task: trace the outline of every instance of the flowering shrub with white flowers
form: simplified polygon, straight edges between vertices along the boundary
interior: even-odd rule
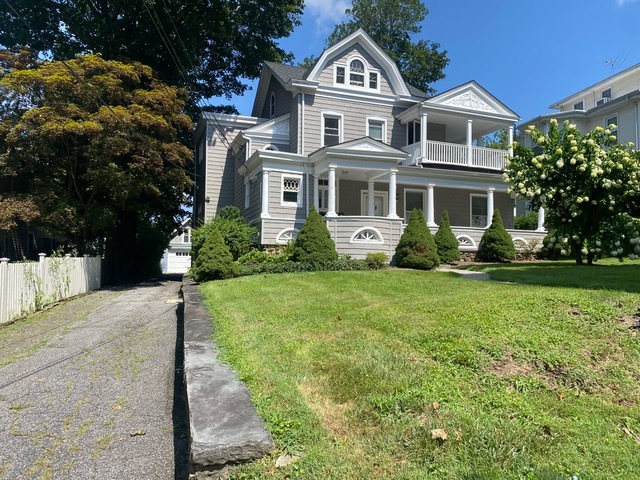
[[[549,243],[560,245],[563,254],[573,256],[578,264],[590,263],[604,256],[640,258],[640,220],[631,216],[640,203],[640,154],[631,143],[626,145],[616,144],[616,138],[609,129],[598,127],[583,136],[574,125],[566,121],[561,129],[555,119],[551,119],[547,135],[534,127],[529,127],[526,131],[540,148],[535,150],[515,144],[514,155],[507,164],[504,177],[511,185],[510,190],[519,197],[531,201],[535,209],[542,207],[547,211],[546,224],[554,233]]]

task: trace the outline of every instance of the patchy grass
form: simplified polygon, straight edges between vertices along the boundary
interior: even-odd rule
[[[374,478],[421,479],[568,479],[629,479],[640,473],[640,344],[623,319],[639,309],[640,266],[624,264],[608,285],[582,273],[591,269],[548,264],[555,274],[543,274],[545,266],[530,267],[529,286],[467,281],[449,273],[390,270],[373,272],[325,272],[246,277],[202,285],[224,358],[240,373],[276,442],[276,451],[257,463],[240,468],[233,478],[369,479]],[[285,452],[298,458],[292,465],[275,469],[275,460]],[[486,265],[492,276],[504,270],[525,278],[527,271]],[[556,286],[544,286],[547,277],[553,278]],[[569,288],[580,278],[586,283]],[[593,267],[604,272],[610,267]]]

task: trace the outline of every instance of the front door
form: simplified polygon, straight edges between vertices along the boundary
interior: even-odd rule
[[[374,194],[374,216],[388,216],[388,208],[387,204],[388,192],[380,192],[376,191]],[[368,191],[362,191],[361,200],[361,216],[368,216]]]

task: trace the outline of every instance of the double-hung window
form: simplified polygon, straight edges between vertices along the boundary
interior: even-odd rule
[[[322,146],[327,146],[339,144],[342,140],[342,114],[331,114],[325,113],[322,117]]]
[[[293,175],[283,174],[282,179],[282,192],[281,203],[285,206],[299,206],[301,202],[302,177],[298,175]]]
[[[386,138],[386,122],[384,119],[374,118],[367,118],[367,135],[372,138],[380,141],[385,142]]]
[[[471,194],[471,227],[486,227],[488,214],[487,209],[487,195],[481,195]]]
[[[355,59],[350,62],[349,70],[350,70],[349,80],[350,78],[350,85],[355,86],[364,87],[365,75],[365,69],[364,64],[361,60]]]

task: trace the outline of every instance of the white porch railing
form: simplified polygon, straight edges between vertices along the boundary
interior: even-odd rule
[[[88,256],[77,258],[66,257],[48,258],[42,253],[39,262],[11,263],[6,258],[0,259],[0,324],[8,322],[20,316],[39,309],[48,304],[83,293],[100,288],[101,284],[101,258]]]
[[[431,141],[426,141],[426,150],[424,159],[421,154],[421,145],[418,141],[401,149],[411,155],[408,164],[415,164],[417,158],[422,162],[429,163],[444,164],[482,168],[493,170],[504,170],[505,156],[507,156],[509,151],[479,147],[473,147],[471,162],[468,159],[468,149],[466,145],[454,144],[445,142]]]

